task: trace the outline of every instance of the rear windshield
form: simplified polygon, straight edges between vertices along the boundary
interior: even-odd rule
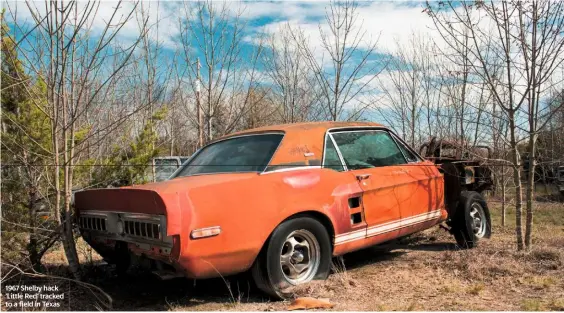
[[[233,138],[214,143],[203,148],[191,161],[184,165],[175,177],[191,176],[201,174],[243,172],[262,172],[266,168],[274,153],[283,138],[283,134],[261,134],[257,135],[251,135]]]

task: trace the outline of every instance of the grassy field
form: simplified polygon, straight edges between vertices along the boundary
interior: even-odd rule
[[[482,241],[477,249],[459,250],[455,245],[452,236],[437,227],[412,236],[402,241],[360,251],[346,255],[327,281],[309,283],[294,290],[297,296],[310,296],[329,299],[335,306],[332,310],[363,311],[455,310],[460,311],[487,310],[522,310],[526,311],[547,310],[564,310],[564,204],[554,202],[537,202],[535,215],[534,248],[531,252],[516,252],[514,234],[515,219],[513,210],[509,209],[506,214],[507,226],[501,227],[500,204],[490,200],[493,223],[493,235],[490,240]],[[194,282],[190,280],[159,281],[148,275],[135,276],[127,280],[117,279],[106,265],[97,265],[100,259],[81,243],[80,250],[83,261],[94,264],[87,267],[87,281],[99,287],[112,297],[112,308],[120,310],[170,310],[174,311],[199,310],[245,310],[260,311],[285,310],[290,302],[271,301],[255,290],[247,275]],[[63,288],[67,288],[69,302],[64,309],[87,310],[102,308],[105,300],[89,288],[65,281],[59,281]],[[45,258],[54,274],[64,266],[64,258],[61,251],[54,251]]]

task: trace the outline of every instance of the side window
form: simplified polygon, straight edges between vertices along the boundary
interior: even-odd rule
[[[345,170],[344,169],[344,168],[339,157],[336,149],[332,141],[329,136],[326,136],[325,149],[324,162],[323,167],[325,168],[329,168],[340,172]]]
[[[404,144],[399,140],[396,137],[396,142],[400,149],[403,154],[407,160],[407,161],[411,163],[414,162],[418,162],[422,160],[416,155]]]
[[[406,160],[393,139],[386,131],[352,131],[348,132],[333,133],[333,137],[344,159],[346,164],[349,169],[359,169],[405,164]]]

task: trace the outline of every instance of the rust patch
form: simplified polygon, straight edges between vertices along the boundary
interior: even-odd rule
[[[288,153],[291,155],[303,155],[307,153],[312,153],[307,146],[308,145],[305,145],[301,146],[297,146],[290,149]]]

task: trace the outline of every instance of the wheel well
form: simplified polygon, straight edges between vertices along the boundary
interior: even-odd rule
[[[329,235],[331,242],[331,247],[333,250],[333,240],[335,233],[331,220],[325,214],[315,211],[303,211],[290,216],[285,219],[278,224],[271,232],[261,248],[261,254],[264,249],[269,241],[274,231],[278,226],[286,221],[297,218],[302,217],[310,217],[315,219],[321,223],[327,231]]]
[[[331,220],[325,214],[315,211],[303,211],[290,216],[285,219],[278,224],[271,232],[268,237],[263,244],[254,262],[263,255],[268,242],[270,241],[272,234],[277,227],[284,222],[295,218],[304,217],[310,217],[315,219],[321,223],[328,232],[330,240],[331,249],[335,248],[334,247],[334,242],[333,240],[335,233]]]
[[[333,239],[335,234],[333,226],[331,220],[324,214],[317,211],[303,211],[305,212],[300,212],[290,216],[280,223],[280,224],[288,220],[300,217],[311,217],[319,221],[325,228],[328,232],[330,238],[332,242],[331,243],[332,248],[333,246]]]

